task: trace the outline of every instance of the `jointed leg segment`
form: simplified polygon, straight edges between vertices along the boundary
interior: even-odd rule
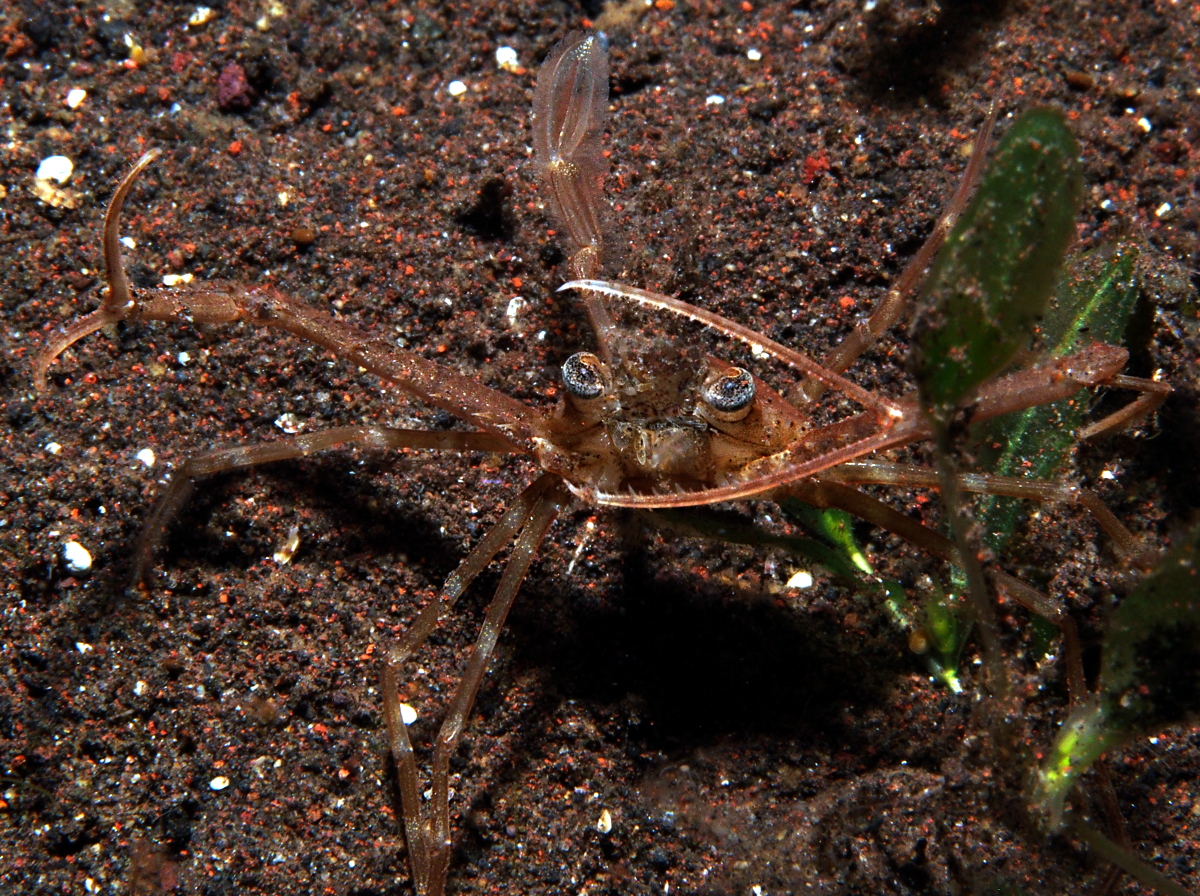
[[[449,765],[493,654],[506,617],[536,553],[549,528],[570,497],[556,477],[545,474],[529,486],[450,577],[434,602],[426,607],[391,652],[384,671],[383,692],[390,747],[399,780],[405,832],[418,893],[422,896],[442,896],[451,850],[449,803]],[[431,797],[427,809],[422,801],[415,753],[400,713],[399,684],[402,666],[429,636],[473,579],[483,570],[515,535],[512,551],[467,664],[435,740],[431,771]]]
[[[958,476],[959,487],[967,492],[1047,502],[1078,503],[1087,509],[1110,538],[1120,556],[1131,561],[1143,560],[1145,552],[1137,539],[1094,493],[1078,487],[1059,483],[975,473],[965,473]],[[822,474],[822,479],[835,482],[865,484],[885,484],[912,487],[939,488],[938,473],[932,469],[869,461],[848,463]]]
[[[974,148],[966,169],[954,194],[923,245],[869,316],[860,322],[822,361],[822,366],[835,373],[842,373],[878,339],[901,319],[907,309],[912,292],[919,286],[925,271],[966,207],[981,173],[998,111],[993,106],[976,137]],[[804,394],[812,401],[825,391],[825,384],[810,379],[803,387]]]
[[[135,553],[132,581],[136,587],[145,587],[154,551],[161,542],[165,529],[189,497],[197,480],[214,474],[278,461],[305,457],[334,447],[357,445],[367,448],[496,452],[510,452],[513,448],[507,441],[487,432],[447,432],[400,429],[380,426],[359,425],[338,427],[284,438],[273,441],[218,449],[187,458],[171,476],[144,529]]]
[[[957,565],[962,565],[956,547],[951,539],[848,484],[823,478],[797,481],[776,493],[778,497],[785,493],[819,508],[834,507],[848,512],[904,539],[930,554]],[[1001,593],[1057,626],[1063,632],[1068,686],[1072,700],[1082,699],[1086,692],[1081,662],[1081,644],[1076,624],[1060,602],[999,569],[989,568],[985,572],[992,585]]]

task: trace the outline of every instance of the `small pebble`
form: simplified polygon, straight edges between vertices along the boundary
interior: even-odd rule
[[[707,96],[706,101],[706,105],[713,106],[719,106],[725,104],[725,97],[721,95],[714,95]]]
[[[51,441],[45,445],[45,451],[50,454],[56,456],[62,451],[62,447],[59,443]]]
[[[156,456],[153,450],[148,448],[146,448],[137,452],[136,459],[148,468],[153,467],[156,462]]]
[[[1145,133],[1149,133],[1152,131],[1153,127],[1152,123],[1147,118],[1143,117],[1138,119],[1137,124]]]
[[[1160,218],[1163,217],[1172,210],[1172,204],[1164,202],[1155,210],[1155,215]]]
[[[230,62],[221,72],[218,78],[217,89],[217,102],[220,109],[225,112],[238,112],[248,110],[255,100],[255,92],[249,83],[244,68],[236,62]]]
[[[66,568],[73,573],[83,573],[91,569],[93,559],[89,551],[76,541],[70,541],[64,545],[62,551]]]
[[[144,695],[148,689],[148,686],[146,682],[142,680],[136,680],[133,690],[134,694],[139,697]]]
[[[71,176],[73,172],[73,163],[69,158],[59,155],[54,155],[46,158],[40,163],[35,176],[37,180],[49,181],[51,180],[61,184],[65,183]]]
[[[215,17],[215,13],[213,9],[205,6],[199,6],[193,12],[188,20],[188,25],[194,27],[199,27],[205,25]]]
[[[290,563],[299,547],[301,540],[298,527],[292,527],[289,531],[288,535],[284,543],[273,555],[273,559],[280,564],[285,564]]]
[[[210,780],[209,785],[210,789],[214,791],[222,791],[230,786],[230,780],[224,776],[217,776]]]
[[[80,88],[74,88],[68,91],[65,102],[68,108],[73,110],[79,108],[87,97],[87,91]]]
[[[163,275],[162,281],[164,285],[170,287],[190,283],[194,278],[192,273],[185,273],[183,274],[167,274]]]
[[[465,93],[468,89],[464,82],[458,80],[454,80],[449,83],[447,87],[447,92],[453,97],[458,97]]]
[[[316,240],[318,235],[315,228],[309,225],[297,225],[290,233],[290,238],[297,246],[304,247],[311,246]]]
[[[402,722],[407,726],[412,724],[417,720],[418,715],[415,709],[410,705],[406,703],[401,703],[399,708]]]
[[[609,834],[612,830],[613,826],[613,822],[611,814],[609,810],[603,809],[596,825],[598,831],[602,834]]]
[[[75,648],[82,656],[94,651],[93,645],[83,642],[75,642]]]
[[[746,51],[747,59],[751,61],[760,61],[762,58],[762,52],[755,48],[751,48]]]
[[[124,42],[129,51],[129,60],[136,65],[145,65],[147,58],[144,48],[131,32],[124,35]]]

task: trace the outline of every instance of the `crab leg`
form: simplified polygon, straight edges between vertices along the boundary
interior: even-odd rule
[[[993,106],[976,137],[971,157],[955,192],[924,244],[869,316],[857,323],[854,329],[822,360],[822,367],[838,374],[845,370],[882,335],[899,321],[907,309],[909,298],[965,208],[982,171],[998,110]],[[804,392],[812,401],[823,391],[823,383],[817,381],[805,385]]]
[[[475,701],[507,614],[541,543],[557,515],[570,499],[557,476],[546,474],[531,484],[453,573],[435,602],[427,606],[391,652],[384,670],[383,690],[390,749],[397,769],[405,827],[416,887],[420,896],[442,896],[451,850],[449,806],[449,762],[461,739],[466,720]],[[436,627],[466,587],[515,535],[513,548],[462,677],[454,693],[435,742],[431,776],[432,795],[427,813],[421,800],[415,753],[400,715],[399,674],[404,663]]]
[[[817,508],[838,508],[896,535],[935,556],[959,566],[961,562],[955,543],[947,537],[864,492],[843,483],[819,477],[791,483],[779,490],[774,497],[792,496]],[[1076,625],[1061,603],[1018,579],[998,569],[988,569],[985,574],[1000,592],[1058,627],[1063,634],[1069,692],[1073,700],[1082,699],[1086,692],[1081,661],[1081,642]]]
[[[44,390],[46,372],[55,358],[74,343],[103,326],[120,321],[160,321],[198,323],[230,323],[241,320],[270,328],[284,330],[325,348],[342,358],[390,381],[412,395],[508,441],[514,450],[532,455],[535,437],[544,429],[544,414],[500,392],[489,388],[411,352],[404,351],[383,338],[362,333],[341,320],[304,304],[274,289],[216,282],[193,287],[145,290],[136,295],[131,292],[120,255],[119,228],[121,208],[135,178],[158,154],[150,152],[140,158],[115,191],[106,215],[103,240],[109,291],[102,306],[55,337],[35,362],[35,387]]]
[[[142,532],[135,554],[131,580],[136,587],[144,587],[154,553],[168,524],[186,502],[197,480],[217,473],[306,456],[335,447],[357,445],[368,448],[471,451],[504,453],[516,450],[507,440],[488,432],[442,432],[400,429],[378,426],[358,425],[340,427],[253,444],[227,447],[186,458],[171,476]]]
[[[1048,502],[1078,503],[1090,512],[1098,524],[1112,540],[1117,553],[1123,558],[1136,561],[1145,554],[1135,536],[1120,521],[1095,493],[1078,487],[1059,483],[975,473],[959,473],[956,477],[959,487],[967,492]],[[822,478],[828,481],[864,484],[885,484],[918,487],[939,488],[940,480],[936,470],[881,462],[867,461],[848,463],[822,474]]]
[[[1150,379],[1118,375],[1110,378],[1106,384],[1115,388],[1131,389],[1142,393],[1133,402],[1086,427],[1079,432],[1079,439],[1084,440],[1109,432],[1119,431],[1142,420],[1163,404],[1172,390],[1169,384]]]

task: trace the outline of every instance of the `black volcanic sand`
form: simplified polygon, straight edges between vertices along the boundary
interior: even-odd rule
[[[190,453],[357,421],[446,429],[458,424],[297,340],[244,327],[118,326],[89,338],[53,367],[49,392],[33,392],[29,364],[54,328],[97,305],[102,289],[99,228],[113,185],[148,146],[164,153],[131,194],[123,231],[134,286],[160,285],[166,275],[270,284],[540,408],[552,407],[564,357],[591,344],[576,302],[553,291],[567,271],[533,184],[528,119],[536,67],[559,37],[601,11],[559,3],[215,3],[209,22],[189,25],[193,5],[12,3],[0,14],[3,468],[0,484],[0,776],[0,889],[7,893],[411,894],[378,690],[382,654],[535,470],[499,457],[339,452],[204,483],[171,530],[148,596],[126,591],[135,544],[163,476]],[[1039,835],[1021,810],[1022,759],[998,756],[978,715],[977,647],[968,646],[961,696],[935,683],[873,595],[857,594],[820,573],[807,591],[782,587],[803,562],[777,551],[680,537],[640,517],[582,507],[563,514],[526,582],[454,765],[456,847],[449,890],[456,894],[1082,893],[1108,871],[1072,839]],[[1064,108],[1081,142],[1086,182],[1080,244],[1130,237],[1144,244],[1145,289],[1129,337],[1132,374],[1160,374],[1178,390],[1151,425],[1080,448],[1069,475],[1095,488],[1135,531],[1165,546],[1200,505],[1196,275],[1200,210],[1200,6],[1193,2],[1099,3],[713,3],[676,1],[611,10],[611,228],[622,247],[609,275],[690,299],[818,356],[837,343],[917,248],[954,185],[990,101],[1007,114],[1041,102]],[[1173,729],[1116,753],[1108,766],[1134,851],[1182,884],[1200,889],[1200,729]],[[1104,613],[1134,581],[1085,514],[1055,507],[1026,524],[1000,564],[1065,601],[1083,630],[1093,674]],[[1040,662],[1029,614],[1005,604],[1002,638],[1023,698],[1016,736],[1025,752],[1043,750],[1066,712],[1060,667]],[[490,570],[422,655],[405,697],[422,714],[413,732],[425,744],[497,578]],[[880,572],[918,591],[943,566],[865,525],[857,533]],[[908,387],[902,329],[853,368],[857,381],[894,394]],[[75,173],[57,192],[34,184],[40,162],[65,155]],[[777,532],[777,507],[745,503],[729,512]],[[937,500],[901,491],[895,506],[934,521]],[[89,571],[71,571],[62,552],[74,540],[92,555]],[[289,564],[273,559],[295,528],[301,544]],[[517,71],[496,65],[499,46],[516,50]]]

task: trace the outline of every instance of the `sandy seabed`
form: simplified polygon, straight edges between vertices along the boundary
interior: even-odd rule
[[[54,328],[97,305],[102,288],[99,228],[113,185],[148,146],[164,153],[127,202],[125,255],[135,287],[174,277],[273,285],[538,407],[554,404],[561,361],[590,342],[577,306],[559,294],[565,259],[537,198],[530,161],[529,110],[537,65],[566,30],[600,19],[601,10],[560,3],[228,3],[214,5],[13,3],[0,12],[0,270],[3,473],[0,477],[0,889],[7,893],[411,893],[379,698],[380,656],[535,470],[499,457],[342,452],[205,482],[172,529],[147,596],[126,591],[135,544],[165,472],[196,451],[359,421],[446,429],[455,423],[293,338],[241,328],[121,325],[78,344],[53,368],[47,393],[32,390],[29,364]],[[561,517],[524,587],[456,762],[454,894],[1090,893],[1108,870],[1069,838],[1044,839],[1025,819],[1020,761],[997,761],[978,718],[975,646],[964,657],[965,693],[938,686],[877,601],[823,575],[804,592],[782,587],[801,563],[783,552],[680,537],[641,517],[580,507]],[[1144,293],[1127,339],[1134,375],[1160,373],[1177,391],[1151,425],[1079,448],[1068,475],[1093,486],[1136,533],[1165,546],[1200,505],[1197,276],[1200,211],[1200,5],[1193,3],[660,2],[604,12],[611,45],[612,275],[701,304],[820,357],[854,325],[920,244],[953,187],[991,101],[1007,115],[1042,102],[1064,109],[1081,143],[1086,184],[1079,245],[1129,238],[1143,245]],[[1110,774],[1135,852],[1183,885],[1200,890],[1200,729],[1172,729],[1113,755]],[[1085,514],[1054,507],[1027,523],[1000,564],[1066,602],[1084,632],[1094,673],[1105,611],[1133,582]],[[405,697],[421,713],[413,734],[426,742],[497,577],[490,571],[422,656]],[[1005,605],[1003,641],[1025,696],[1021,735],[1031,751],[1049,742],[1066,709],[1061,673],[1040,663],[1028,614]],[[857,532],[879,572],[915,590],[942,565],[866,527]],[[903,327],[851,370],[857,382],[895,395],[908,388]],[[773,505],[740,504],[730,511],[773,532],[783,525]],[[901,492],[895,506],[932,522],[937,500]],[[66,183],[35,178],[50,156],[71,160]],[[294,529],[301,542],[288,564],[274,558]]]

